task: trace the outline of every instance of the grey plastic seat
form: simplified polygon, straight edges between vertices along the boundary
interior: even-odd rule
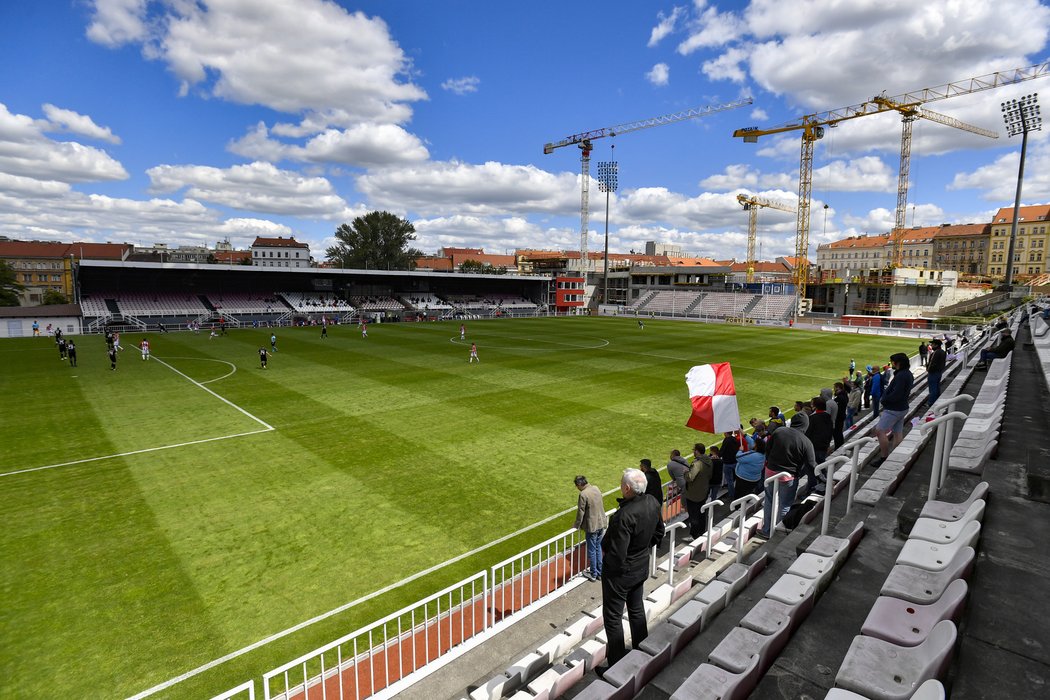
[[[743,627],[736,627],[730,631],[709,655],[709,662],[727,670],[739,673],[744,672],[751,664],[752,656],[759,656],[759,670],[763,672],[769,667],[785,646],[790,635],[790,627],[784,627],[774,634],[767,636]]]
[[[937,544],[917,539],[909,539],[904,545],[897,559],[897,563],[925,569],[932,571],[938,571],[948,567],[955,554],[966,547],[972,547],[978,539],[981,527],[980,523],[972,521],[965,525],[962,531],[955,541],[945,544]]]
[[[962,518],[972,504],[977,501],[984,499],[989,489],[989,482],[981,482],[974,489],[968,498],[960,503],[949,503],[941,501],[927,501],[919,515],[920,518],[929,518],[947,521],[956,521]]]
[[[572,687],[583,678],[585,670],[585,664],[581,661],[571,663],[568,665],[556,664],[527,685],[529,693],[535,698],[545,697],[551,700],[561,697],[568,689]]]
[[[596,679],[575,696],[578,700],[611,700],[617,696],[618,689],[600,679]]]
[[[701,664],[682,684],[671,696],[671,700],[742,700],[748,696],[757,684],[760,675],[758,667],[759,658],[756,654],[747,669],[742,673],[734,673],[710,664]]]
[[[938,601],[951,582],[958,578],[965,578],[970,572],[975,556],[975,550],[969,546],[958,550],[945,569],[936,572],[911,566],[898,564],[892,568],[879,594],[894,597],[920,604],[929,604]]]
[[[786,627],[793,632],[813,609],[816,595],[816,587],[809,589],[808,594],[797,604],[788,604],[768,598],[764,598],[756,603],[739,622],[741,626],[765,635],[774,635],[782,628]]]
[[[974,502],[963,516],[958,521],[947,521],[932,519],[920,518],[915,522],[909,535],[909,539],[918,539],[938,543],[947,544],[953,542],[963,535],[968,523],[981,521],[985,510],[985,503],[982,499]]]
[[[964,605],[968,590],[966,580],[956,579],[948,587],[938,601],[927,605],[922,605],[887,596],[880,596],[874,604],[861,629],[862,634],[902,646],[915,646],[923,642],[931,632],[935,625],[944,620],[954,620]]]
[[[779,578],[767,592],[764,597],[790,605],[800,604],[807,596],[817,589],[817,580],[786,573]]]
[[[786,573],[816,580],[819,589],[823,590],[829,585],[835,568],[835,559],[805,552],[797,557],[786,571]]]
[[[954,623],[946,620],[937,624],[923,643],[914,647],[903,647],[870,637],[860,636],[855,637],[836,676],[836,686],[858,693],[873,700],[909,700],[924,682],[942,676],[950,660],[957,633]]]
[[[643,651],[656,659],[655,663],[662,667],[667,665],[690,640],[683,640],[683,634],[684,630],[680,627],[669,622],[662,622],[651,629],[646,639],[638,646]]]
[[[654,657],[640,650],[632,649],[622,658],[608,669],[604,674],[603,680],[619,690],[624,690],[623,697],[632,698],[639,693],[644,684],[660,669],[653,669]],[[613,697],[620,697],[620,692]]]
[[[716,613],[711,612],[709,606],[696,600],[690,600],[673,613],[669,618],[670,623],[682,629],[681,639],[683,644],[687,643],[708,626],[709,622]]]
[[[731,584],[718,580],[714,580],[709,583],[692,598],[711,607],[711,614],[715,614],[725,608],[729,601],[732,588]]]

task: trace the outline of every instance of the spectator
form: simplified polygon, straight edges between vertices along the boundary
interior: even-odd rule
[[[658,471],[651,466],[651,460],[647,459],[640,459],[639,468],[646,476],[647,482],[646,494],[654,497],[657,501],[662,506],[664,499],[662,481]]]
[[[886,459],[902,438],[905,419],[907,414],[909,397],[914,381],[908,356],[903,353],[897,353],[889,357],[894,370],[894,375],[883,397],[883,409],[876,430],[882,457],[876,461],[875,467]]]
[[[607,640],[607,662],[609,666],[616,664],[626,653],[622,627],[622,615],[626,604],[633,646],[637,648],[648,635],[644,605],[644,585],[648,576],[649,550],[661,542],[664,532],[664,526],[660,516],[660,509],[652,499],[640,498],[645,493],[646,478],[639,470],[629,469],[623,475],[620,486],[622,498],[618,499],[619,507],[610,520],[607,534],[602,541],[605,571],[602,579],[603,617]],[[595,667],[600,678],[608,667]]]
[[[922,341],[919,346],[918,351],[920,362],[922,367],[926,367],[928,363],[929,346],[927,346],[926,342]],[[934,342],[940,345],[940,342],[935,339]]]
[[[819,394],[825,401],[827,406],[825,410],[828,412],[834,425],[837,419],[838,407],[834,400],[834,395],[832,389],[828,388],[822,388]]]
[[[735,474],[735,491],[739,497],[749,494],[757,494],[761,492],[763,468],[764,468],[766,440],[759,439],[754,442],[753,448],[739,453]]]
[[[883,376],[878,367],[872,369],[871,378],[871,386],[870,390],[871,402],[873,413],[873,417],[878,418],[880,414],[880,409],[883,390]]]
[[[723,484],[727,490],[727,501],[730,502],[735,499],[735,471],[740,443],[735,433],[731,431],[724,433],[724,438],[720,447],[720,451],[723,463]]]
[[[860,381],[854,383],[849,393],[849,399],[847,407],[847,414],[845,426],[848,429],[852,429],[855,424],[856,416],[859,415],[861,409],[862,391]]]
[[[1008,327],[1001,330],[1000,339],[989,349],[981,350],[979,363],[974,368],[982,370],[987,369],[988,362],[993,359],[1001,359],[1005,357],[1014,349],[1015,345],[1011,332]]]
[[[814,453],[815,465],[826,461],[829,448],[834,436],[834,428],[829,414],[826,409],[826,401],[821,397],[815,397],[812,401],[815,409],[813,414],[809,416],[809,424],[805,434],[812,444]],[[807,477],[807,483],[802,498],[806,497],[817,488],[817,478],[811,467],[810,469],[799,474]]]
[[[705,454],[706,450],[704,445],[697,443],[694,447],[694,458],[686,477],[687,484],[685,494],[685,500],[688,517],[689,531],[689,539],[696,539],[704,530],[703,516],[700,509],[707,500],[713,464],[711,458]]]
[[[770,433],[778,427],[783,427],[787,425],[787,420],[785,416],[777,406],[772,406],[769,408],[767,425]]]
[[[670,452],[670,459],[666,466],[668,475],[674,480],[675,486],[675,492],[677,496],[682,497],[685,491],[686,483],[686,475],[689,469],[688,463],[681,455],[679,450],[675,449]]]
[[[579,492],[577,514],[574,529],[584,529],[587,545],[588,569],[584,573],[585,577],[592,581],[600,580],[603,568],[602,563],[602,537],[608,523],[605,511],[602,493],[595,485],[589,484],[585,476],[580,475],[575,478],[574,482]]]
[[[833,437],[836,450],[844,444],[844,429],[849,398],[846,388],[846,382],[837,382],[835,386],[834,400],[836,408],[834,415],[834,430]]]
[[[870,408],[871,404],[871,394],[873,371],[872,367],[870,364],[866,366],[866,372],[863,384],[863,408],[866,409]]]
[[[712,501],[716,499],[721,488],[724,476],[724,464],[722,460],[719,446],[711,446],[709,450],[712,462],[711,479],[710,477],[708,500]]]
[[[947,360],[947,353],[942,347],[942,342],[938,339],[931,340],[932,352],[927,360],[924,364],[927,370],[928,387],[929,393],[927,401],[928,406],[932,407],[938,399],[941,393],[940,384]]]
[[[763,476],[768,479],[783,471],[789,476],[781,478],[780,483],[770,482],[765,488],[763,529],[755,534],[769,539],[775,522],[777,529],[784,529],[779,523],[794,502],[799,474],[807,469],[812,470],[816,465],[812,442],[804,434],[809,425],[809,417],[804,412],[792,416],[789,427],[775,431],[766,447],[766,459],[767,465]],[[777,514],[772,513],[773,491],[775,487],[781,487]]]

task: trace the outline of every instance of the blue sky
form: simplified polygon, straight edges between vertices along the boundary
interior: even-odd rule
[[[744,255],[746,219],[734,197],[743,190],[793,204],[797,197],[799,136],[788,134],[745,145],[730,134],[743,126],[771,127],[808,113],[857,104],[883,91],[890,95],[1046,61],[1050,7],[1036,0],[821,0],[725,2],[366,2],[315,0],[38,0],[0,3],[0,234],[13,238],[211,245],[227,237],[241,249],[258,235],[295,235],[321,257],[337,226],[373,209],[391,210],[415,223],[420,249],[473,245],[499,254],[515,247],[574,248],[579,246],[579,151],[569,146],[544,156],[542,144],[584,131],[751,96],[753,106],[595,141],[594,159],[620,162],[620,189],[610,202],[611,250],[627,252],[651,240],[681,244],[686,253],[722,258]],[[1000,133],[996,141],[921,120],[914,127],[908,225],[986,221],[998,207],[1012,205],[1020,140],[1005,136],[999,102],[1050,87],[1049,77],[934,103],[929,108]],[[893,227],[900,134],[899,118],[886,114],[845,122],[816,144],[811,244]],[[1030,139],[1023,202],[1050,202],[1050,147],[1042,131]],[[794,215],[764,210],[759,217],[763,258],[793,253]],[[591,232],[604,233],[604,196],[592,185]]]

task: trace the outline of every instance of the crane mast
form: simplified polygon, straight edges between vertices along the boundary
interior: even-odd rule
[[[796,240],[796,258],[795,278],[799,300],[804,299],[808,280],[808,245],[812,180],[813,143],[823,137],[825,127],[831,127],[848,120],[889,111],[898,111],[907,117],[909,112],[914,112],[913,118],[906,121],[902,138],[902,173],[898,183],[898,208],[896,214],[897,236],[895,245],[894,258],[899,261],[903,238],[903,213],[906,209],[907,193],[907,172],[910,168],[911,122],[920,117],[983,135],[994,133],[921,108],[924,103],[965,95],[1039,78],[1050,74],[1050,61],[1031,66],[974,77],[902,94],[891,98],[880,96],[859,104],[804,116],[791,122],[766,129],[751,127],[736,130],[733,135],[748,143],[758,142],[758,137],[802,130],[799,178],[799,195]]]
[[[718,105],[700,107],[647,119],[633,121],[572,135],[555,142],[550,142],[544,145],[544,154],[549,154],[560,147],[577,144],[581,152],[581,222],[580,243],[581,275],[584,280],[584,287],[581,294],[586,295],[586,284],[589,262],[588,237],[589,215],[589,184],[590,156],[593,148],[592,141],[601,138],[615,136],[640,130],[679,122],[702,117],[752,104],[752,98],[743,99]]]
[[[794,212],[796,208],[784,203],[759,197],[754,195],[739,194],[736,199],[749,214],[746,265],[746,282],[750,284],[754,281],[755,268],[757,261],[756,251],[757,229],[757,216],[759,208],[773,208],[783,211]]]

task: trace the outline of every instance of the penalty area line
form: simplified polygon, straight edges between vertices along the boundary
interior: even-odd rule
[[[104,460],[136,455],[181,447],[223,440],[269,432],[275,430],[271,427],[252,431],[191,441],[174,444],[148,448],[66,462],[0,473],[0,477],[3,477],[75,465]]]

